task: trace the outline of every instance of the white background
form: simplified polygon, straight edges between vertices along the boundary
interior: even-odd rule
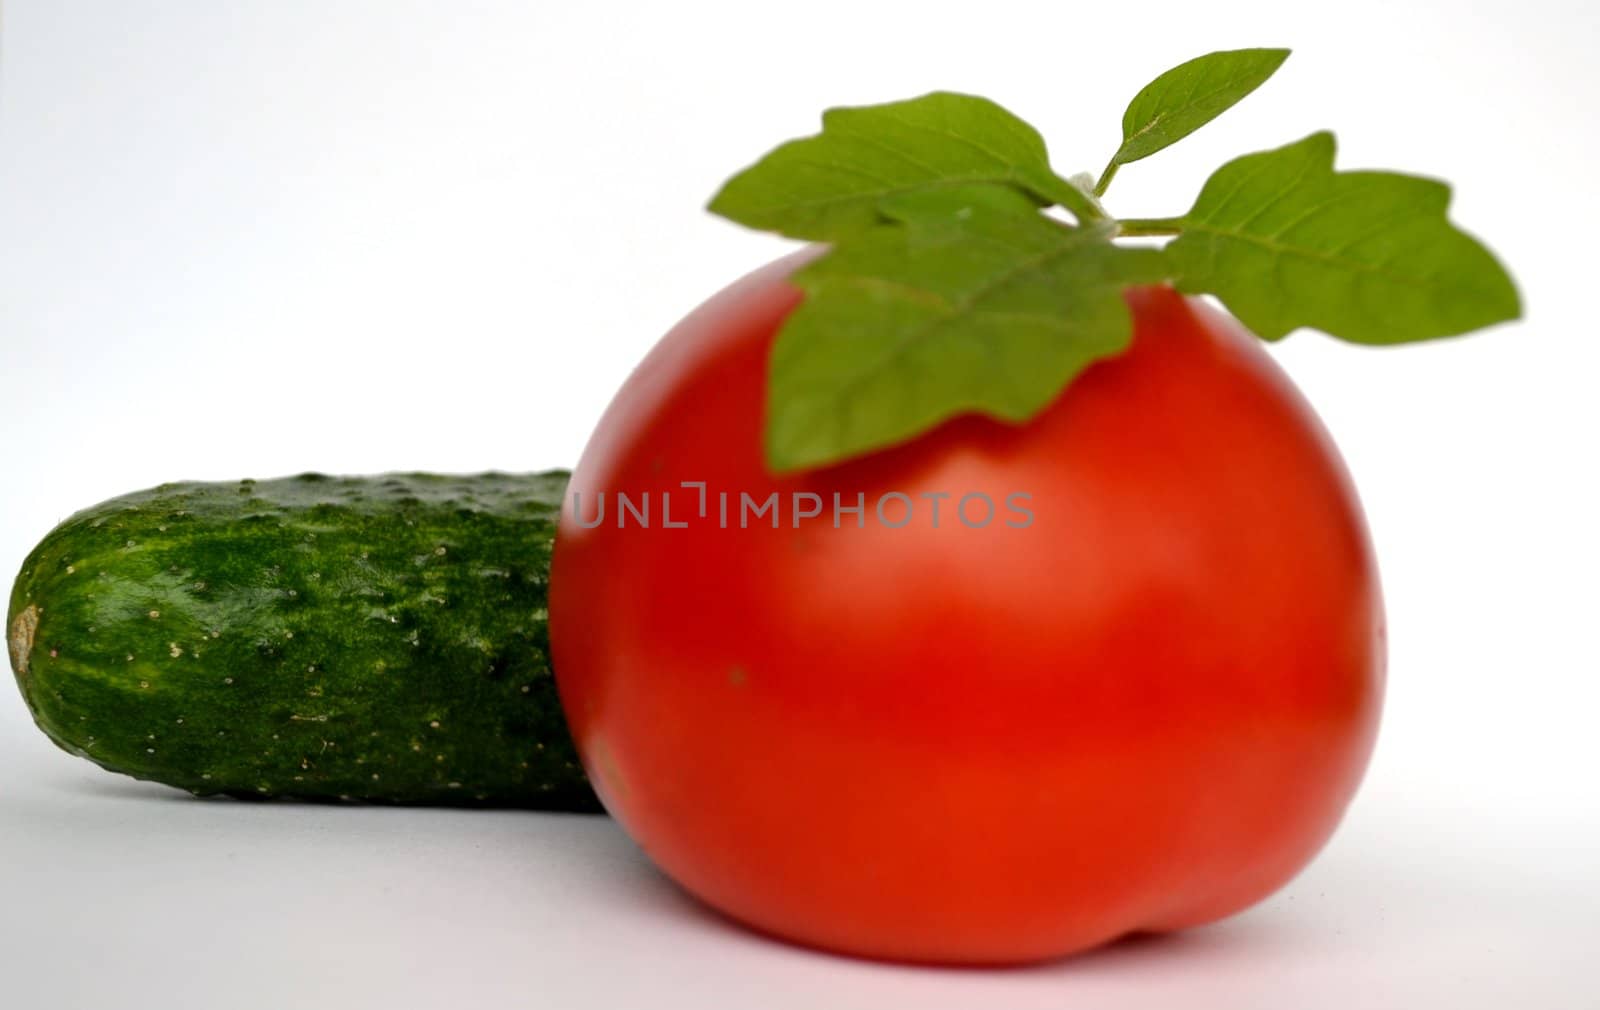
[[[703,297],[786,247],[701,212],[718,181],[779,140],[814,131],[818,110],[949,88],[991,95],[1040,126],[1062,171],[1098,170],[1115,144],[1123,104],[1155,72],[1212,48],[1291,44],[1297,53],[1264,90],[1179,147],[1123,170],[1109,196],[1112,212],[1154,217],[1183,211],[1209,170],[1234,155],[1336,127],[1344,167],[1387,167],[1445,176],[1456,184],[1455,216],[1514,265],[1528,305],[1526,322],[1460,341],[1375,351],[1302,332],[1274,349],[1335,433],[1364,497],[1383,568],[1393,637],[1390,688],[1382,739],[1368,780],[1335,842],[1287,892],[1225,925],[1018,972],[934,971],[866,964],[791,949],[728,927],[677,894],[609,821],[511,812],[393,811],[203,802],[115,777],[57,751],[32,728],[19,697],[0,697],[0,1004],[70,1007],[1019,1007],[1594,1007],[1600,904],[1597,468],[1596,195],[1599,17],[1592,2],[1039,3],[538,4],[16,0],[5,5],[0,55],[0,570],[10,574],[48,527],[81,506],[166,479],[571,465],[616,385],[662,331]]]

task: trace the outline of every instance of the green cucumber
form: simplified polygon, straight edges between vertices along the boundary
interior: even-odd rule
[[[28,556],[13,591],[7,623],[11,664],[36,723],[60,746],[116,772],[178,786],[198,794],[598,810],[566,730],[549,664],[546,604],[550,552],[567,472],[534,474],[321,476],[230,483],[174,483],[113,499],[66,519]]]

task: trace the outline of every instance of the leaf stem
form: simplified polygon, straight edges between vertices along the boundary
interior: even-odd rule
[[[1103,196],[1108,188],[1120,165],[1114,158],[1107,165],[1093,189],[1093,194],[1097,197]]]
[[[1072,213],[1081,226],[1105,220],[1108,216],[1089,195],[1067,180],[1058,178],[1059,185],[1053,186],[1050,195],[1058,203]]]
[[[1118,223],[1118,236],[1171,236],[1181,234],[1185,219],[1174,217],[1170,218],[1120,219]]]

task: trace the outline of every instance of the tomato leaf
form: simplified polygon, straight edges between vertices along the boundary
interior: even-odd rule
[[[710,202],[709,210],[744,225],[801,239],[833,240],[884,220],[878,206],[884,199],[978,183],[1010,184],[1030,193],[1042,203],[1056,202],[1081,209],[1086,199],[1050,169],[1045,143],[1034,128],[988,99],[950,92],[935,92],[914,99],[878,105],[826,110],[821,134],[785,143],[728,181]]]
[[[1115,247],[1110,227],[1072,228],[1037,212],[1030,199],[1010,188],[990,186],[915,191],[880,203],[890,220],[857,233],[793,277],[807,295],[777,336],[771,362],[765,446],[768,465],[777,473],[818,466],[908,440],[954,415],[973,412],[1020,424],[1048,404],[1087,364],[1125,349],[1131,337],[1131,319],[1121,294],[1125,285],[1159,280],[1167,270],[1160,250]]]
[[[1265,339],[1278,339],[1300,326],[1310,326],[1355,343],[1392,344],[1458,334],[1518,317],[1521,303],[1509,275],[1484,246],[1446,220],[1450,191],[1443,182],[1386,171],[1334,171],[1334,135],[1323,131],[1281,148],[1240,157],[1218,169],[1205,184],[1193,208],[1180,220],[1181,234],[1167,248],[1180,290],[1216,294],[1245,325]]]
[[[1260,48],[1214,52],[1170,69],[1141,90],[1124,113],[1122,144],[1097,181],[1055,174],[1040,134],[1004,108],[982,97],[939,91],[901,102],[827,110],[820,133],[783,144],[724,184],[708,208],[737,223],[831,246],[792,278],[806,294],[778,333],[770,361],[763,451],[777,473],[823,466],[907,441],[954,416],[974,413],[1017,424],[1032,418],[1093,361],[1118,353],[1132,337],[1123,288],[1167,280],[1186,292],[1215,294],[1259,336],[1275,340],[1300,327],[1315,327],[1356,343],[1389,344],[1453,335],[1514,318],[1522,311],[1514,283],[1486,247],[1448,221],[1449,189],[1437,181],[1386,172],[1336,172],[1332,134],[1319,133],[1283,148],[1240,157],[1212,174],[1186,216],[1112,220],[1097,200],[1121,165],[1144,158],[1189,135],[1255,90],[1284,63],[1289,50]],[[1176,236],[1165,249],[1117,246],[1114,239]],[[1071,211],[1075,228],[1042,211],[1052,203]]]
[[[1122,121],[1123,142],[1111,161],[1113,166],[1140,160],[1167,147],[1205,125],[1263,84],[1289,56],[1289,49],[1253,48],[1211,53],[1188,61],[1159,76],[1138,93],[1126,110]]]

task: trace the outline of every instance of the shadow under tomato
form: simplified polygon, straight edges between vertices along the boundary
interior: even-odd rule
[[[1062,957],[1005,964],[967,965],[862,957],[793,940],[728,914],[696,898],[655,867],[643,852],[634,847],[637,858],[623,862],[624,886],[654,914],[670,917],[697,930],[718,933],[736,942],[846,964],[964,976],[1015,976],[1069,974],[1133,975],[1158,965],[1161,969],[1255,956],[1288,940],[1280,930],[1263,928],[1237,919],[1202,927],[1172,932],[1133,931],[1106,944]]]

